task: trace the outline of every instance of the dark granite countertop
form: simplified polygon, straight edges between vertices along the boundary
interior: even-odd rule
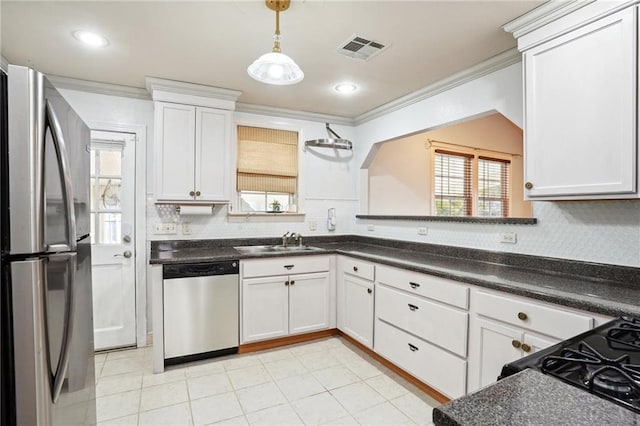
[[[275,239],[227,240],[213,240],[178,242],[159,242],[152,245],[150,264],[191,263],[222,260],[329,254],[340,254],[437,276],[575,308],[611,316],[628,315],[640,316],[640,268],[613,266],[484,251],[362,237],[345,236],[329,240],[321,238],[307,239],[306,243],[324,250],[287,253],[241,254],[233,246],[277,244]]]
[[[436,426],[455,426],[530,425],[640,425],[640,415],[622,407],[532,369],[527,369],[521,372],[433,410],[433,421]]]

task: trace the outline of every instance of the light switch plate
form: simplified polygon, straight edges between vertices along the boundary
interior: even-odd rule
[[[192,234],[192,223],[187,221],[186,222],[182,222],[182,234],[184,235],[188,235]]]
[[[313,220],[310,220],[308,223],[308,227],[310,231],[316,231],[317,229],[317,221]]]
[[[427,227],[418,227],[417,230],[418,235],[427,235],[428,232]]]

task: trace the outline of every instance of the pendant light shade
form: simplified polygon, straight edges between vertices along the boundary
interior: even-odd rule
[[[248,74],[254,79],[267,84],[278,85],[291,85],[302,81],[304,77],[304,73],[298,65],[288,56],[282,53],[280,47],[279,12],[288,9],[291,0],[266,0],[267,7],[276,11],[276,30],[274,36],[274,45],[272,51],[261,56],[250,65],[247,70]]]

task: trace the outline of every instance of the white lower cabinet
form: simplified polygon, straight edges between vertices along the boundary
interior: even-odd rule
[[[375,325],[375,351],[382,356],[427,384],[444,394],[452,398],[456,398],[464,395],[466,390],[467,368],[467,361],[460,358],[440,348],[389,324],[377,318]]]
[[[533,300],[509,294],[481,289],[473,289],[471,296],[471,310],[469,344],[469,370],[468,393],[495,382],[500,374],[504,364],[511,362],[586,331],[610,318]]]
[[[373,344],[374,312],[374,283],[345,274],[343,281],[343,293],[345,309],[342,316],[342,331],[349,335],[367,347],[372,348]]]
[[[325,256],[314,258],[309,256],[305,258],[279,258],[271,260],[252,260],[241,262],[243,274],[242,282],[241,329],[241,344],[327,329],[331,327],[332,295],[332,283],[329,257]],[[305,273],[282,275],[272,275],[283,270],[294,270]]]

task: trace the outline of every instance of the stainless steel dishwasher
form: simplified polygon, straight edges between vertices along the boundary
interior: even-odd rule
[[[164,264],[163,269],[164,344],[164,356],[166,365],[233,353],[237,353],[239,341],[239,260],[231,261],[191,264]]]

